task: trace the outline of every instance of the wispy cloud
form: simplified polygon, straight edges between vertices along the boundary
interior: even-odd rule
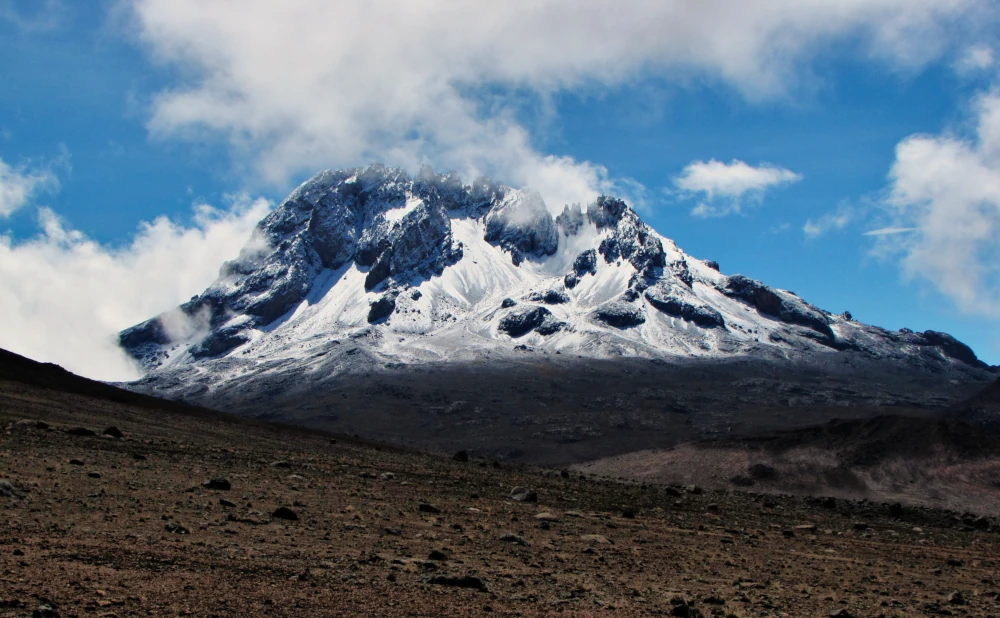
[[[919,231],[919,228],[913,227],[888,227],[867,231],[862,234],[866,236],[885,236],[901,234]]]
[[[51,161],[44,163],[30,162],[12,166],[0,159],[0,218],[8,217],[27,204],[38,195],[42,193],[58,191],[60,184],[55,169],[68,169],[69,156],[66,150],[62,155]]]
[[[858,216],[858,210],[849,204],[840,204],[835,211],[826,213],[815,220],[811,218],[807,220],[803,227],[803,233],[809,238],[817,238],[831,231],[839,231],[844,229],[854,222]]]
[[[63,0],[36,0],[30,3],[22,3],[21,9],[13,0],[0,0],[0,23],[7,23],[12,25],[22,32],[28,34],[48,32],[58,29],[64,25],[69,13],[68,7]],[[25,10],[23,6],[30,6],[31,10]]]
[[[746,203],[759,203],[767,190],[800,181],[803,176],[787,169],[765,164],[755,167],[737,159],[727,164],[713,159],[707,162],[696,161],[685,167],[681,174],[674,179],[674,185],[682,197],[690,199],[695,198],[703,200],[692,210],[692,215],[706,217],[740,213]]]

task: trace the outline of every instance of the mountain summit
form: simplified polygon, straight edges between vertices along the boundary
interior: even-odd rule
[[[513,189],[483,178],[465,186],[456,175],[437,175],[427,170],[414,179],[397,169],[372,164],[368,168],[321,172],[298,188],[259,224],[238,258],[223,265],[217,282],[182,306],[120,333],[120,344],[152,376],[201,366],[221,380],[242,379],[276,364],[331,373],[357,366],[505,357],[525,350],[590,357],[690,358],[832,356],[849,352],[855,357],[902,363],[917,369],[986,368],[969,347],[940,332],[892,332],[816,308],[789,291],[776,289],[741,275],[725,276],[715,262],[692,258],[643,222],[622,200],[605,196],[586,206],[567,205],[554,217],[537,193]]]

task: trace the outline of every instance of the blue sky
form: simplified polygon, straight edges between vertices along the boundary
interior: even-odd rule
[[[604,191],[623,192],[656,229],[696,256],[720,261],[724,273],[741,273],[793,291],[814,304],[882,327],[943,330],[970,344],[981,358],[1000,365],[998,260],[1000,164],[991,144],[1000,129],[991,122],[997,72],[992,35],[998,14],[990,2],[815,1],[808,12],[795,2],[729,3],[717,0],[703,11],[679,4],[670,13],[632,1],[619,8],[636,16],[609,20],[604,3],[557,0],[474,10],[468,15],[431,0],[416,14],[400,2],[344,3],[333,12],[309,0],[251,8],[240,3],[149,0],[81,3],[0,0],[0,188],[21,188],[0,201],[1,306],[10,318],[0,344],[38,358],[72,364],[94,340],[200,293],[227,255],[235,254],[255,219],[314,170],[380,161],[416,168],[420,163],[537,187],[550,202],[584,199]],[[864,233],[888,228],[910,231],[879,236]],[[539,6],[565,17],[557,27]]]

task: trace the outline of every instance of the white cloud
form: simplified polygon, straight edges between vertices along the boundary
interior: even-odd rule
[[[589,200],[607,185],[607,172],[598,165],[539,154],[513,109],[526,94],[542,100],[559,91],[619,86],[652,74],[727,84],[754,100],[780,97],[798,84],[811,57],[840,41],[862,56],[879,58],[893,68],[912,68],[941,56],[955,40],[997,13],[990,0],[762,0],[758,2],[665,0],[508,0],[501,2],[456,2],[452,0],[285,0],[123,0],[129,4],[138,39],[159,63],[181,68],[179,81],[153,98],[149,128],[154,135],[202,140],[211,134],[228,140],[237,159],[269,182],[281,184],[294,174],[378,159],[414,170],[425,162],[439,169],[455,168],[467,176],[482,172],[514,184],[534,186],[556,210],[565,202]]]
[[[19,242],[8,236],[0,236],[0,313],[3,317],[0,347],[38,359],[58,363],[70,370],[92,378],[112,380],[132,379],[140,375],[117,345],[116,332],[172,308],[208,286],[217,277],[220,264],[236,255],[249,237],[255,224],[267,213],[271,205],[266,200],[237,197],[223,210],[202,204],[195,206],[193,223],[189,228],[162,217],[141,225],[127,246],[106,247],[69,228],[49,209],[39,209],[40,234],[35,239]]]
[[[885,236],[908,233],[911,232],[918,231],[920,228],[906,227],[886,227],[864,232],[864,236]]]
[[[879,250],[893,252],[900,256],[903,272],[907,278],[926,281],[954,301],[959,309],[968,313],[1000,317],[1000,90],[981,95],[975,103],[976,131],[968,139],[952,134],[911,136],[897,144],[895,161],[891,169],[889,195],[885,203],[893,221],[892,227],[881,230]]]
[[[59,186],[59,182],[51,167],[36,167],[22,165],[14,167],[10,166],[0,159],[0,218],[8,217],[26,204],[40,192],[56,190]]]
[[[680,175],[674,179],[674,184],[682,196],[691,197],[701,196],[704,200],[691,211],[694,216],[721,216],[741,212],[745,200],[758,203],[767,189],[800,181],[802,176],[787,169],[766,165],[755,167],[738,160],[726,163],[712,159],[708,162],[696,161],[686,166]]]
[[[989,45],[981,44],[976,44],[967,48],[964,53],[960,56],[955,65],[956,71],[961,75],[969,75],[982,72],[992,68],[995,63],[995,58],[993,49]]]
[[[831,231],[837,231],[842,230],[852,223],[857,217],[857,210],[853,207],[847,204],[840,204],[836,210],[825,214],[815,220],[811,218],[807,220],[803,227],[804,234],[809,238],[817,238]]]

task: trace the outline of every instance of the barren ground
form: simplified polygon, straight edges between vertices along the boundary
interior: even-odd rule
[[[822,616],[1000,615],[1000,529],[996,521],[919,508],[894,509],[872,502],[835,501],[619,483],[547,471],[400,451],[323,434],[266,425],[169,405],[144,407],[125,397],[116,402],[0,379],[0,479],[0,546],[0,616],[184,616],[610,616],[615,615]],[[537,502],[519,502],[508,497],[515,485],[537,491]],[[218,476],[231,482],[230,490],[210,490],[201,484]],[[297,522],[274,517],[279,506],[295,511]],[[123,439],[98,435],[113,424],[124,433]],[[74,426],[92,429],[97,436],[71,435]]]

